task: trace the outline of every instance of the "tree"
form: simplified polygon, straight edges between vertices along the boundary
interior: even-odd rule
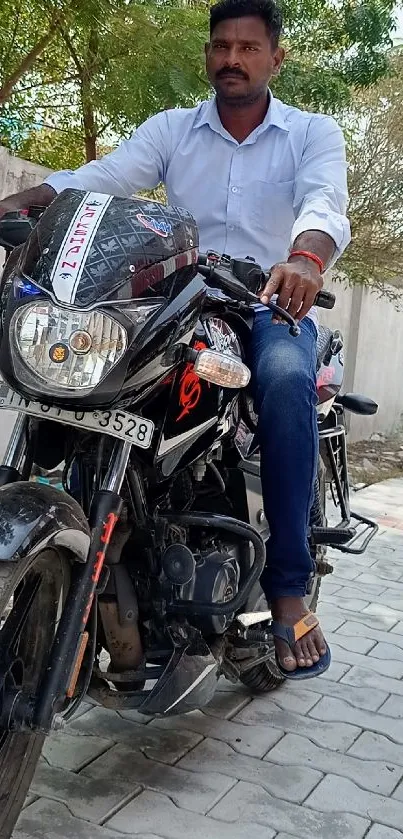
[[[402,170],[403,148],[403,125],[402,121],[403,101],[403,49],[392,52],[390,74],[376,86],[358,96],[353,109],[344,114],[345,129],[348,141],[350,207],[349,211],[352,227],[352,242],[339,265],[352,282],[360,282],[380,290],[385,290],[385,283],[392,283],[395,288],[403,288],[403,185]]]
[[[102,146],[128,133],[145,118],[159,110],[178,105],[189,106],[208,95],[208,84],[203,71],[202,48],[207,35],[209,0],[55,0],[0,0],[2,6],[0,40],[0,86],[3,105],[0,114],[0,140],[36,160],[48,165],[75,165],[77,160],[93,159]],[[374,83],[386,73],[386,55],[393,23],[393,0],[284,0],[285,38],[289,54],[284,70],[275,85],[275,92],[291,104],[334,112],[350,103],[355,90]],[[39,150],[37,129],[46,140]]]
[[[175,5],[157,2],[133,4],[124,0],[103,0],[97,11],[86,4],[84,15],[67,7],[57,16],[56,33],[21,78],[21,69],[28,63],[18,43],[17,69],[2,84],[2,89],[10,91],[0,121],[3,139],[13,148],[21,147],[33,157],[31,147],[38,148],[36,135],[39,127],[63,135],[52,140],[48,133],[40,161],[48,165],[66,138],[65,147],[80,157],[80,135],[84,139],[85,159],[90,160],[96,156],[98,145],[111,135],[129,133],[133,127],[155,111],[178,104],[193,104],[206,93],[207,83],[202,71],[201,56],[205,37],[206,3]],[[30,0],[32,21],[32,7],[43,0]],[[178,33],[182,49],[178,50]],[[11,88],[10,77],[16,80]]]

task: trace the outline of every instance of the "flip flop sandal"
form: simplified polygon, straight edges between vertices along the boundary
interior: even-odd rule
[[[270,630],[273,636],[286,642],[293,653],[296,642],[306,635],[313,629],[319,625],[317,617],[311,611],[292,627],[288,627],[277,621],[273,621],[270,626]],[[329,668],[331,661],[331,653],[329,647],[326,642],[326,653],[320,657],[319,661],[313,664],[309,667],[298,667],[292,671],[285,670],[280,663],[276,652],[276,663],[279,670],[283,677],[292,680],[299,680],[313,678],[323,673]]]

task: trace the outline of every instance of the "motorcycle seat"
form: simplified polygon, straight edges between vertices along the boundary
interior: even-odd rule
[[[323,362],[331,346],[334,334],[332,330],[328,327],[323,325],[318,325],[317,350],[317,369],[319,369]]]

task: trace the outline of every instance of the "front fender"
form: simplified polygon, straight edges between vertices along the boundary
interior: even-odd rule
[[[78,561],[86,562],[90,541],[90,532],[88,523],[78,503],[68,495],[52,486],[31,482],[18,482],[0,487],[0,562],[15,561],[50,546],[63,547],[70,550]]]

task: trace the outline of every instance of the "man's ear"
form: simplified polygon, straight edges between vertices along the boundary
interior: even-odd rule
[[[273,75],[279,75],[280,71],[285,58],[285,49],[280,46],[276,48],[274,55]]]

